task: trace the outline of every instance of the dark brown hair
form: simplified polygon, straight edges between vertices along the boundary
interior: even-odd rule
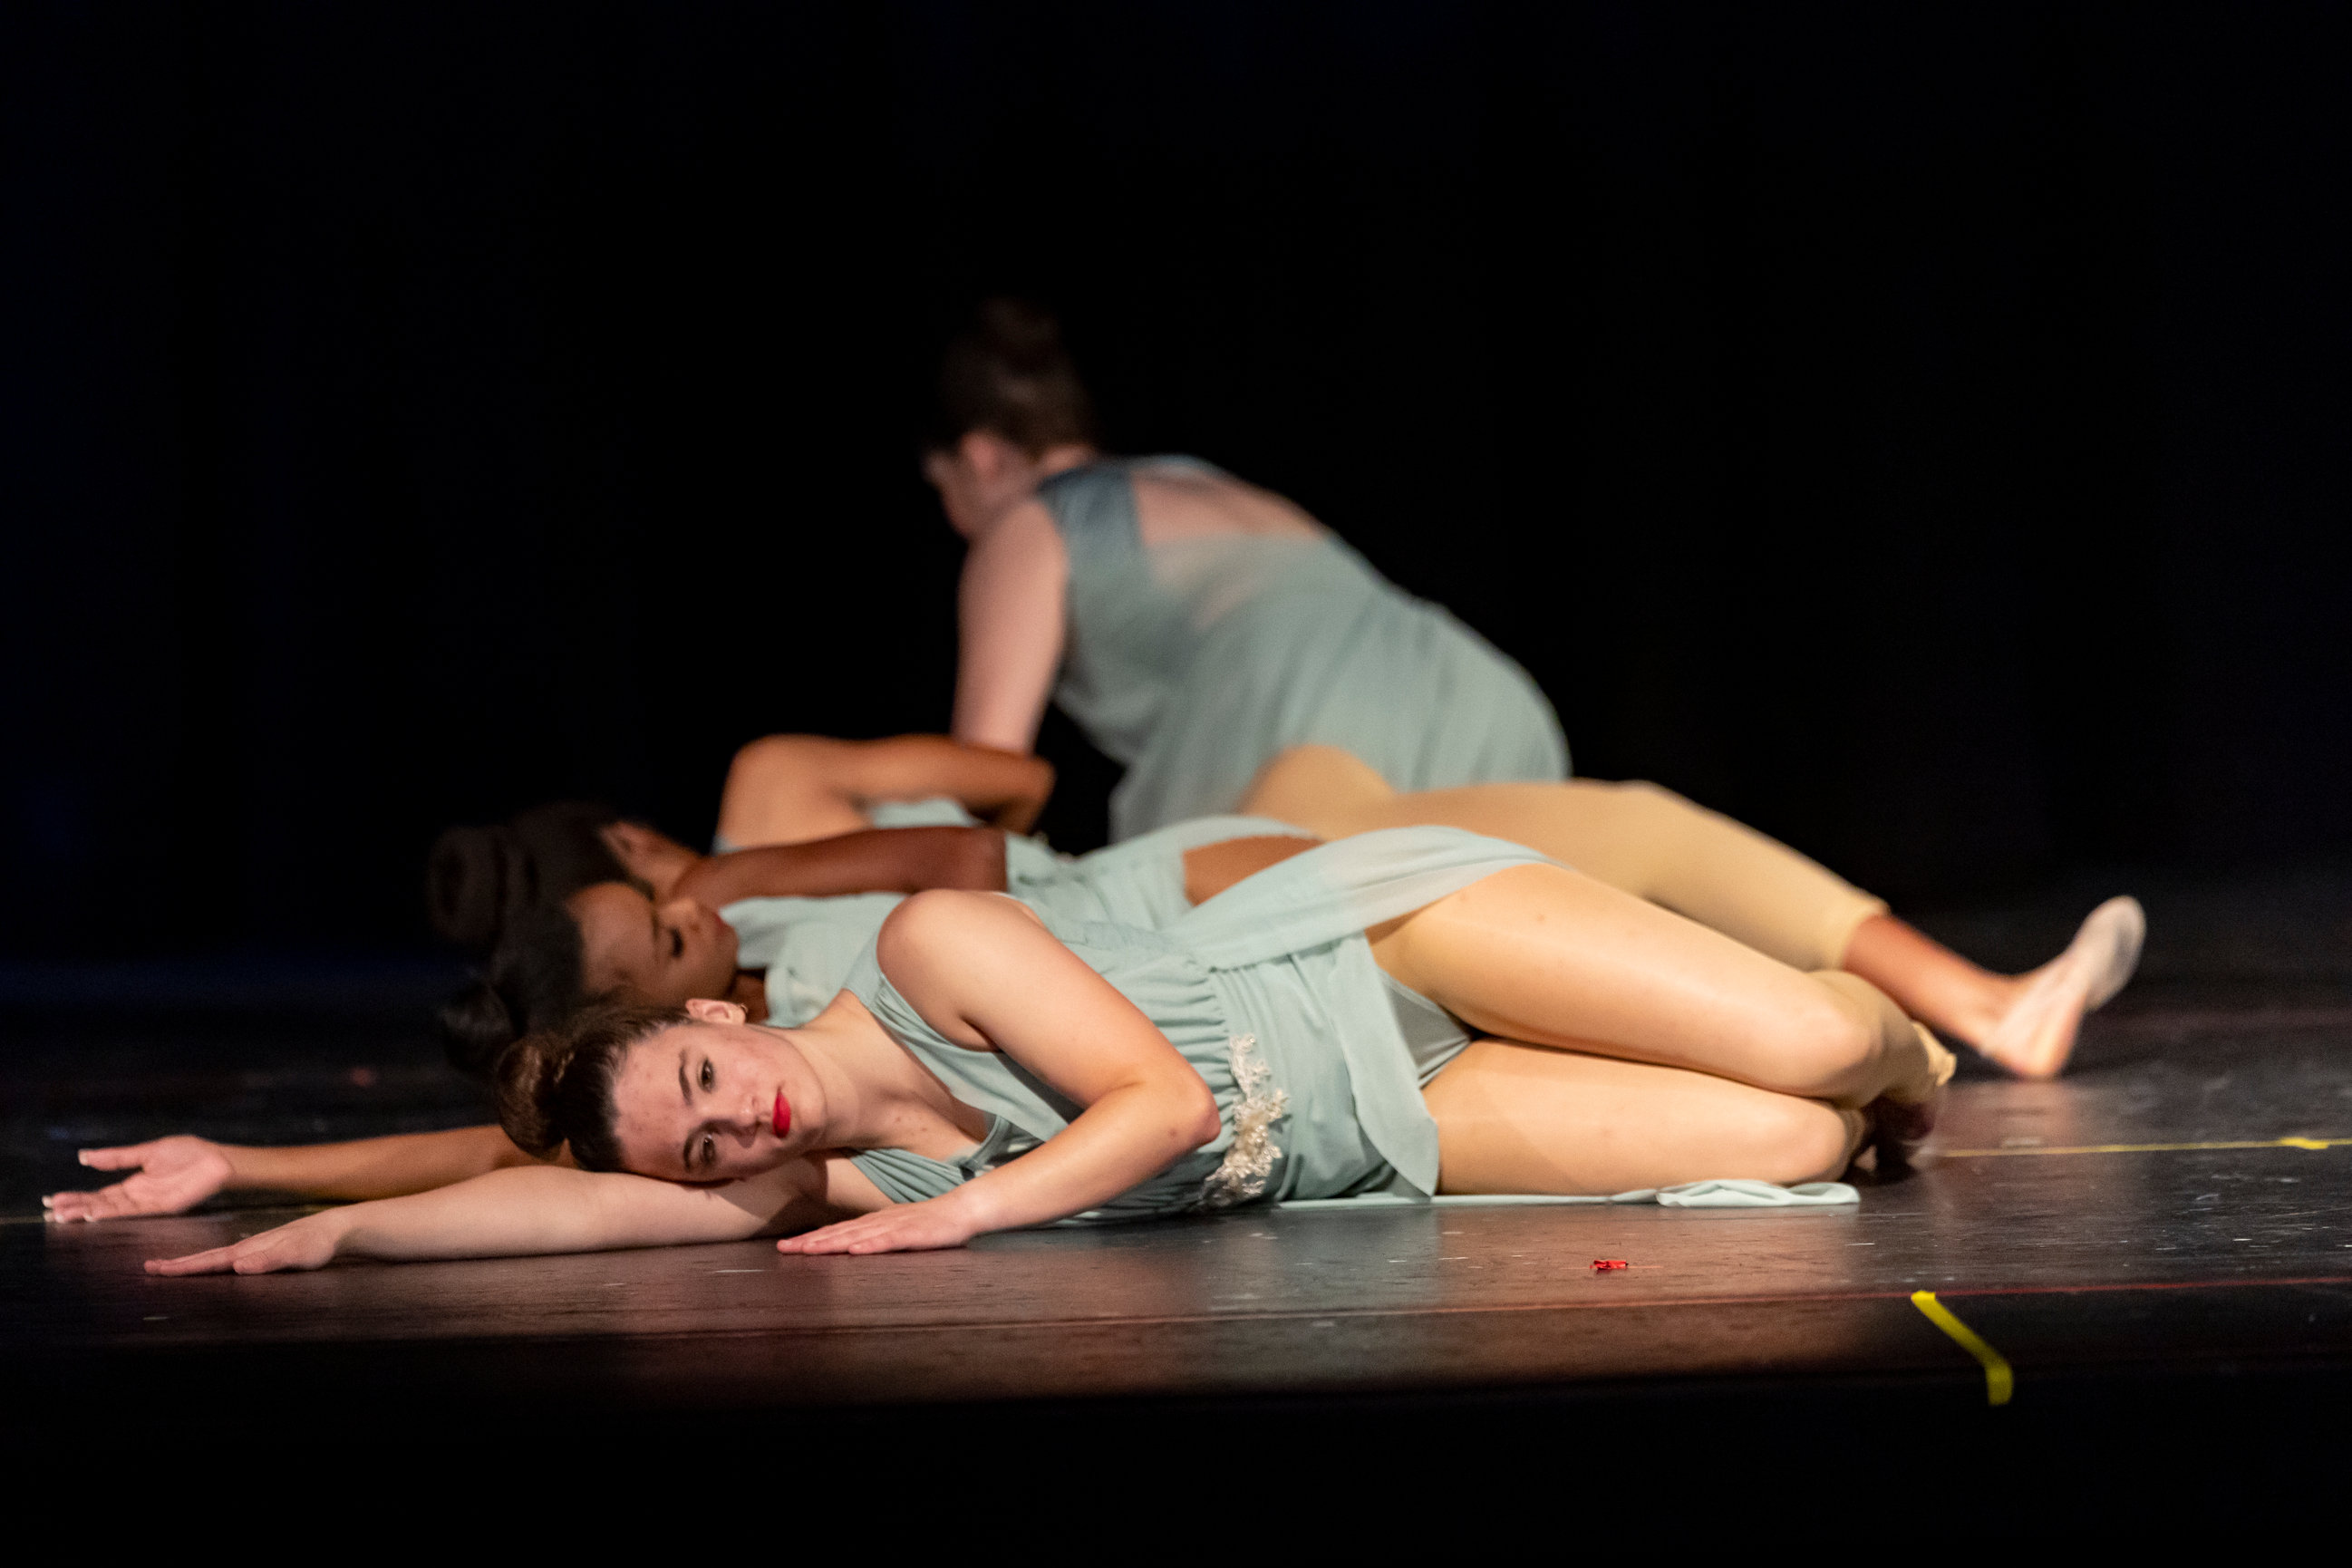
[[[447,1058],[457,1070],[478,1078],[490,1076],[501,1053],[525,1034],[559,1026],[586,1002],[583,935],[577,921],[564,903],[530,905],[507,916],[497,944],[462,989],[446,1000],[436,1017]]]
[[[518,910],[539,903],[559,903],[585,886],[603,881],[629,879],[625,868],[603,839],[602,829],[622,817],[611,807],[586,802],[556,802],[532,807],[499,825],[453,826],[440,835],[428,858],[426,889],[428,914],[436,931],[447,940],[482,952],[497,944],[507,921]]]
[[[689,1020],[683,1006],[599,1002],[581,1010],[558,1026],[526,1036],[505,1053],[498,1066],[498,1109],[501,1128],[519,1147],[542,1156],[568,1145],[573,1160],[584,1170],[624,1170],[615,1128],[614,1086],[628,1048],[657,1033]]]
[[[1057,447],[1097,443],[1093,403],[1063,342],[1060,328],[1053,315],[1031,303],[1013,299],[992,299],[981,305],[971,326],[950,342],[940,373],[937,418],[928,444],[934,449],[950,449],[971,430],[995,434],[1036,458]]]
[[[499,825],[452,827],[439,837],[427,861],[427,910],[439,935],[475,950],[479,963],[467,984],[443,1005],[437,1017],[447,1058],[460,1071],[488,1077],[501,1052],[524,1034],[558,1026],[584,1002],[583,933],[563,901],[585,887],[606,881],[631,882],[627,870],[603,838],[602,828],[622,818],[613,808],[591,802],[556,802],[530,808]]]

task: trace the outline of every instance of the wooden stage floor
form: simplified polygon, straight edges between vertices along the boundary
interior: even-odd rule
[[[152,1414],[296,1411],[329,1395],[337,1410],[797,1411],[872,1421],[919,1410],[1049,1411],[1070,1432],[1130,1420],[1222,1422],[1241,1407],[1344,1427],[1375,1411],[1605,1408],[1638,1426],[1677,1400],[1706,1400],[1782,1436],[1866,1409],[1871,1421],[2032,1422],[2036,1409],[2104,1413],[2110,1448],[2144,1417],[2257,1421],[2315,1463],[2319,1454],[2279,1426],[2280,1413],[2334,1405],[2352,1381],[2352,984],[2329,970],[2330,938],[2277,973],[2232,973],[2211,942],[2151,956],[2147,979],[2094,1022],[2070,1077],[2034,1086],[1968,1071],[1954,1089],[1934,1156],[1907,1178],[1867,1186],[1858,1209],[1745,1213],[1623,1207],[1463,1207],[1240,1214],[1141,1227],[998,1235],[960,1252],[871,1258],[784,1258],[762,1243],[512,1261],[334,1268],[313,1275],[163,1280],[142,1273],[142,1258],[215,1245],[293,1212],[248,1208],[71,1228],[38,1224],[33,1194],[72,1180],[75,1142],[182,1129],[293,1139],[465,1121],[471,1106],[399,1026],[327,1047],[299,1016],[275,1037],[236,1022],[93,1038],[53,1018],[9,1072],[6,1224],[0,1226],[0,1387],[21,1412],[89,1411],[92,1398]],[[1992,1413],[1981,1361],[1914,1305],[1927,1289],[2012,1369],[2014,1400]]]

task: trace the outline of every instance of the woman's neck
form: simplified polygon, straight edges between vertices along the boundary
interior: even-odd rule
[[[971,535],[975,541],[993,531],[1012,512],[1034,498],[1036,488],[1047,479],[1098,460],[1103,454],[1090,444],[1072,444],[1053,447],[1034,458],[1007,444],[1004,450],[1012,455],[989,473],[977,475],[974,488],[976,506],[984,519]]]
[[[986,1135],[987,1115],[955,1100],[943,1084],[894,1040],[854,994],[844,991],[805,1026],[788,1032],[818,1078],[825,1096],[825,1114],[818,1133],[818,1147],[845,1149],[898,1148],[936,1158],[952,1158]]]
[[[1097,461],[1103,456],[1099,449],[1087,443],[1074,443],[1050,448],[1035,460],[1034,482],[1040,482],[1057,474]]]

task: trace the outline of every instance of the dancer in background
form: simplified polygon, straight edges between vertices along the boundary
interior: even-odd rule
[[[1285,748],[1312,742],[1344,748],[1404,791],[1500,780],[1558,780],[1568,773],[1567,748],[1550,704],[1526,672],[1443,609],[1401,592],[1298,506],[1192,458],[1107,458],[1097,447],[1090,402],[1050,316],[1000,300],[949,350],[941,379],[942,420],[925,466],[951,524],[971,542],[960,591],[961,649],[952,730],[960,741],[1016,752],[1031,750],[1049,696],[1127,773],[1111,799],[1113,841],[1176,821],[1233,810],[1259,768]]]

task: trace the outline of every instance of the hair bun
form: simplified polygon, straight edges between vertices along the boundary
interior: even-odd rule
[[[608,1171],[625,1168],[616,1131],[616,1084],[629,1047],[660,1030],[689,1021],[684,1007],[614,1003],[587,1005],[552,1028],[532,1031],[507,1050],[497,1065],[497,1103],[500,1126],[518,1146],[540,1155],[565,1146],[582,1169]]]
[[[565,1141],[553,1123],[563,1077],[572,1054],[568,1043],[557,1035],[543,1032],[524,1037],[508,1048],[496,1063],[498,1116],[502,1129],[518,1146],[535,1154],[546,1154]]]
[[[428,858],[426,889],[428,913],[435,930],[447,941],[483,949],[496,942],[507,916],[537,897],[536,879],[530,858],[510,828],[501,826],[453,826],[439,836]]]
[[[432,926],[445,939],[482,953],[500,944],[520,915],[537,904],[560,902],[590,884],[629,879],[629,872],[603,836],[604,827],[619,816],[611,807],[590,802],[552,802],[520,812],[505,825],[453,826],[438,837],[427,858],[426,901]]]
[[[1062,330],[1055,316],[1032,302],[1010,298],[993,298],[983,302],[977,312],[975,334],[1006,361],[1009,368],[1035,374],[1057,367],[1063,356]]]
[[[502,1052],[514,1043],[520,1030],[504,997],[488,978],[478,976],[467,987],[450,998],[439,1010],[438,1022],[447,1058],[454,1068],[474,1077],[488,1077]]]
[[[950,450],[969,432],[989,431],[1038,458],[1057,447],[1095,445],[1096,425],[1093,405],[1053,314],[1032,302],[995,297],[980,304],[969,327],[949,343],[940,365],[937,411],[929,443],[934,449]]]

